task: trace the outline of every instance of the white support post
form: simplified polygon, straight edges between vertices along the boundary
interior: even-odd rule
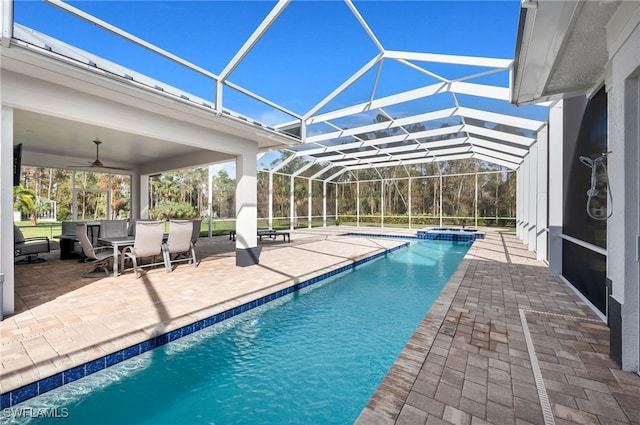
[[[529,223],[527,235],[527,244],[529,251],[537,251],[536,241],[537,227],[537,172],[538,168],[537,161],[537,144],[535,143],[529,147],[529,163],[528,167],[529,171],[529,178],[528,182],[529,188],[529,200],[528,204],[529,212],[528,210]]]
[[[268,190],[268,227],[271,231],[273,228],[273,175],[273,171],[269,171]]]
[[[548,126],[545,125],[538,133],[537,138],[537,204],[536,221],[537,225],[536,234],[536,252],[538,260],[548,260],[548,221],[547,217],[548,205],[547,197],[548,175],[547,163],[548,159]]]
[[[76,181],[76,171],[71,171],[71,179],[72,201],[72,221],[78,221],[77,212],[77,195],[75,183]],[[139,198],[136,203],[138,211],[139,212],[140,207],[140,203]],[[140,183],[138,178],[138,188]]]
[[[442,228],[443,226],[443,205],[442,201],[443,185],[443,177],[441,173],[440,175],[439,196],[439,214],[440,218],[439,223],[439,227]]]
[[[522,168],[522,164],[516,171],[516,235],[520,240],[522,232],[521,228],[522,222],[522,214],[521,210],[522,202]]]
[[[356,183],[357,190],[356,199],[356,226],[359,227],[360,225],[360,183],[359,179]]]
[[[13,22],[14,13],[13,8],[14,4],[14,0],[0,0],[0,30],[1,42],[4,47],[9,47],[11,38],[13,37],[13,28],[14,20]]]
[[[323,227],[327,228],[327,182],[323,180]]]
[[[499,181],[497,173],[496,175],[495,194],[496,200],[495,217],[496,223],[497,223],[499,215],[499,207],[498,209],[499,201]]]
[[[477,229],[478,225],[478,175],[476,171],[475,176],[475,193],[474,198],[475,202],[474,207],[474,225]],[[497,184],[498,174],[496,174],[496,186]]]
[[[335,216],[336,221],[340,221],[338,219],[338,209],[339,205],[338,196],[337,183],[336,186],[336,190],[335,207],[335,212],[336,216]]]
[[[530,200],[529,181],[530,155],[528,153],[523,162],[522,166],[523,170],[522,189],[523,198],[522,207],[522,216],[523,220],[522,227],[522,232],[520,238],[526,246],[528,242],[528,230],[530,221],[529,218],[529,204]]]
[[[208,237],[210,238],[214,235],[212,234],[213,222],[213,165],[209,165],[208,170],[208,194],[207,198],[208,206],[207,210],[208,212]]]
[[[140,208],[139,206],[140,217],[138,218],[145,219],[149,219],[149,211],[150,207],[149,203],[150,183],[150,175],[139,175],[139,181],[140,183],[138,197]]]
[[[257,156],[258,150],[256,145],[251,144],[245,148],[245,153],[241,154],[236,157],[236,177],[237,181],[236,190],[236,265],[243,267],[258,264],[259,258],[259,249],[257,245]]]
[[[554,183],[549,185],[548,202],[549,251],[548,255],[549,259],[549,272],[553,275],[562,275],[562,249],[563,243],[561,236],[563,229],[563,184],[563,138],[564,130],[563,101],[560,101],[550,109],[549,113],[548,150],[549,154],[548,177],[549,181]]]
[[[408,179],[408,225],[409,229],[412,229],[412,179],[410,176]]]
[[[0,285],[2,292],[1,297],[2,301],[0,318],[6,315],[15,313],[14,262],[13,212],[13,185],[7,183],[13,181],[13,154],[14,132],[14,109],[2,105],[0,115],[0,179],[3,183],[0,187],[0,228],[0,270],[5,282]]]
[[[381,219],[381,227],[384,228],[384,179],[381,179],[381,199],[380,203]]]
[[[290,178],[290,230],[294,230],[295,226],[294,219],[295,221],[295,194],[294,192],[295,188],[294,177],[293,174]]]
[[[308,228],[311,229],[312,227],[312,181],[313,180],[309,179],[308,184]]]

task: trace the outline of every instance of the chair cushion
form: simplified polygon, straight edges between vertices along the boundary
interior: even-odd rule
[[[14,244],[24,243],[25,241],[24,235],[23,234],[21,230],[14,224]]]
[[[21,245],[16,244],[16,249],[20,249],[19,250],[20,255],[25,255],[49,252],[49,243],[46,241],[33,241],[35,242],[23,243],[19,244]]]

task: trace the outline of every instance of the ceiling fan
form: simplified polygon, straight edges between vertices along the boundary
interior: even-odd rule
[[[131,169],[118,167],[106,166],[100,161],[99,156],[99,147],[102,142],[96,139],[92,141],[96,146],[96,160],[88,162],[90,168],[98,168],[118,170],[127,171]],[[79,165],[75,166],[69,166],[72,168],[87,168],[87,166],[82,166]]]

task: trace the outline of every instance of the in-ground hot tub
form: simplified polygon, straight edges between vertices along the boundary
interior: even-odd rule
[[[418,239],[435,240],[466,242],[472,242],[477,239],[485,239],[485,234],[477,231],[477,229],[457,228],[433,228],[431,229],[417,231],[417,235]]]

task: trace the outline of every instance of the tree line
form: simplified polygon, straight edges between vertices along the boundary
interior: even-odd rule
[[[477,174],[477,216],[495,219],[515,216],[515,175],[489,163],[470,159],[438,162],[401,167],[387,167],[346,172],[327,188],[327,215],[354,216],[358,210],[363,220],[369,216],[374,223],[384,213],[385,217],[407,217],[410,206],[413,218],[439,216],[441,207],[444,217],[470,218],[475,216],[476,202],[476,174],[494,170],[496,174]],[[23,167],[21,186],[14,188],[15,209],[26,214],[34,223],[34,217],[49,206],[48,199],[57,202],[57,221],[72,220],[72,201],[74,191],[77,199],[76,217],[80,220],[129,218],[130,214],[130,176],[34,167]],[[169,172],[152,177],[150,181],[150,216],[159,219],[207,217],[209,195],[208,168],[203,167]],[[303,158],[296,158],[273,176],[273,216],[287,222],[292,209],[294,226],[307,226],[309,179],[303,176],[311,176],[323,168],[316,163],[300,176],[294,178],[292,208],[290,175],[307,163]],[[236,178],[223,169],[212,176],[212,218],[231,219],[235,217],[235,196]],[[258,217],[267,217],[269,209],[269,172],[260,171],[257,180],[258,202]],[[321,181],[314,181],[311,186],[312,196],[312,216],[321,216],[323,211],[323,186]],[[274,165],[287,158],[290,153],[282,152]],[[411,207],[409,203],[409,175],[411,178]],[[359,207],[357,204],[359,180]],[[111,205],[107,209],[107,198]],[[393,220],[385,218],[385,223]]]

